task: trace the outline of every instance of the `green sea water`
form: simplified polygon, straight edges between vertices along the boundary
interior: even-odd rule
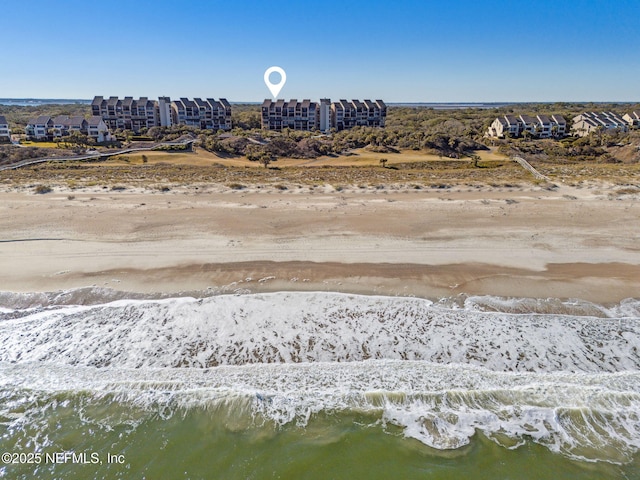
[[[481,297],[435,303],[422,299],[304,292],[164,299],[114,299],[109,291],[104,303],[74,304],[85,292],[78,292],[62,302],[39,295],[0,294],[0,400],[0,479],[617,479],[640,479],[640,301],[632,299],[611,307],[576,301]]]
[[[640,458],[636,455],[630,463],[618,466],[607,462],[589,462],[574,460],[529,441],[514,449],[505,448],[479,433],[475,435],[469,445],[455,450],[434,450],[414,439],[405,438],[401,428],[382,424],[375,415],[337,413],[314,416],[305,427],[289,424],[282,426],[256,417],[241,415],[234,409],[218,408],[211,410],[204,408],[170,411],[165,406],[156,411],[126,406],[111,399],[93,400],[84,395],[71,399],[60,394],[27,423],[1,433],[0,451],[26,454],[40,452],[40,464],[21,462],[0,466],[0,477],[15,479],[113,479],[117,478],[176,479],[444,479],[629,479],[640,478]]]

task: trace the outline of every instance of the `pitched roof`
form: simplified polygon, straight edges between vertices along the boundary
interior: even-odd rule
[[[224,107],[221,102],[214,100],[216,99],[211,98],[207,98],[206,100],[213,110],[217,110],[223,108],[225,108]]]
[[[68,121],[69,126],[72,127],[82,127],[83,123],[87,122],[86,121],[83,116],[73,116],[75,117],[71,117]]]
[[[560,115],[552,115],[551,119],[552,118],[558,125],[566,125],[566,120]]]
[[[200,98],[194,98],[194,103],[199,107],[209,108],[212,106],[208,102],[203,100]]]
[[[53,124],[56,125],[61,125],[65,126],[67,125],[69,120],[69,116],[67,115],[57,115],[53,120]]]
[[[0,124],[2,125],[6,125],[9,123],[6,120],[5,116],[1,115],[0,116]]]
[[[100,106],[104,100],[102,96],[95,96],[92,102],[92,106],[95,105]]]
[[[89,118],[88,123],[89,126],[93,126],[95,127],[97,126],[103,121],[101,116],[93,116]]]
[[[28,124],[31,125],[43,125],[47,124],[51,121],[51,117],[47,116],[40,116],[38,117],[30,120]]]
[[[582,122],[594,127],[598,126],[597,125],[597,123],[593,120],[592,119],[587,117],[581,120]]]
[[[386,105],[382,100],[378,99],[377,98],[376,102],[381,109],[386,109]]]
[[[220,98],[219,101],[225,108],[231,108],[231,106],[229,102],[224,98]]]
[[[148,99],[148,97],[140,97],[138,101],[137,102],[138,106],[140,106],[148,108],[153,108],[157,102],[152,100]]]
[[[537,119],[539,120],[541,124],[550,124],[551,122],[548,116],[544,115],[537,115]]]
[[[270,108],[273,102],[269,99],[265,99],[263,102],[262,107],[265,108]]]
[[[505,115],[504,117],[509,125],[517,125],[518,123],[518,119],[513,115]]]
[[[536,119],[528,115],[524,114],[522,115],[520,115],[520,119],[526,124],[530,124],[537,123]]]
[[[194,108],[197,106],[195,102],[192,101],[187,98],[183,97],[179,98],[186,107]]]

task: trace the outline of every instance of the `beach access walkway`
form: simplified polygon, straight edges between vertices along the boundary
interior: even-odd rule
[[[523,158],[518,156],[513,156],[513,160],[520,164],[520,165],[531,173],[537,179],[541,180],[550,181],[548,177],[540,173],[527,161]]]
[[[27,159],[8,165],[0,166],[0,171],[11,170],[31,165],[47,162],[74,161],[93,160],[98,160],[122,154],[155,150],[164,147],[180,146],[192,144],[195,140],[193,139],[171,142],[159,142],[149,146],[136,148],[129,148],[107,152],[95,152],[72,156],[50,157],[33,158]]]

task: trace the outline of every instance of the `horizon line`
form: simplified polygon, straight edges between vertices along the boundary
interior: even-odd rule
[[[479,105],[494,105],[524,104],[581,103],[592,103],[597,104],[601,103],[605,104],[610,103],[625,103],[629,104],[636,103],[640,103],[640,100],[530,100],[480,101],[467,101],[463,100],[453,101],[436,101],[414,100],[403,100],[399,101],[385,101],[388,105],[399,104],[431,104],[456,105],[460,104]],[[51,103],[56,101],[79,102],[92,102],[94,99],[86,98],[41,97],[0,97],[0,101],[47,101]],[[228,100],[229,103],[240,104],[260,104],[265,100]],[[201,97],[192,97],[195,98],[203,98]]]

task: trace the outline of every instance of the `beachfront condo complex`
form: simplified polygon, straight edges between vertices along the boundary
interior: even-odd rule
[[[287,101],[281,99],[274,101],[265,99],[262,105],[261,116],[263,129],[279,131],[286,128],[307,131],[318,130],[326,133],[332,129],[339,131],[359,126],[384,127],[388,108],[382,100],[365,100],[361,102],[357,100],[341,100],[332,103],[329,99],[322,99],[318,102],[313,102],[307,99],[300,102],[295,99]]]

